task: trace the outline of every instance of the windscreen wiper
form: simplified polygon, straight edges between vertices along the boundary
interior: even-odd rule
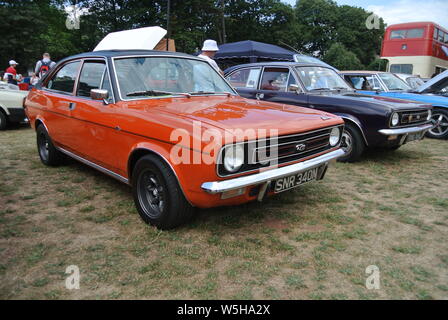
[[[177,93],[164,91],[156,90],[147,90],[143,91],[136,91],[127,93],[126,96],[157,96],[176,95],[183,95],[189,97],[190,97],[190,94],[188,93]]]
[[[319,91],[328,90],[332,90],[329,88],[315,88],[310,90],[311,91]]]
[[[202,91],[198,91],[196,92],[189,92],[190,95],[205,95],[209,94],[224,95],[230,96],[230,93],[228,92],[216,92]]]

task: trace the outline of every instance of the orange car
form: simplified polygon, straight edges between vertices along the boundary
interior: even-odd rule
[[[240,204],[293,188],[310,181],[322,179],[330,161],[342,156],[343,152],[339,147],[343,126],[342,118],[321,111],[241,98],[221,75],[204,60],[186,54],[138,50],[122,51],[112,50],[87,53],[66,58],[55,66],[30,93],[25,102],[26,113],[36,131],[38,152],[43,164],[52,166],[60,164],[64,156],[69,156],[132,186],[135,204],[143,220],[160,228],[172,228],[190,219],[194,207],[206,208],[215,206]]]

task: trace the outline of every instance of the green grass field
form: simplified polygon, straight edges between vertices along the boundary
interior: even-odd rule
[[[44,167],[38,158],[33,129],[18,127],[0,133],[0,299],[327,299],[448,299],[448,168],[447,141],[426,140],[409,144],[394,152],[372,150],[357,164],[337,163],[330,168],[325,179],[279,195],[261,203],[251,203],[236,207],[199,210],[191,223],[173,231],[160,231],[143,223],[137,213],[128,187],[75,161],[68,161],[67,165],[55,168]],[[80,290],[65,289],[66,268],[70,265],[78,265],[81,275]],[[380,290],[366,289],[366,268],[375,264],[380,270]]]

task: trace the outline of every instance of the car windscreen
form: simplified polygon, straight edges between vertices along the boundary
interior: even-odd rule
[[[296,67],[296,71],[305,87],[308,91],[319,90],[339,90],[344,89],[349,90],[353,90],[334,70],[324,67],[308,66],[302,67]]]
[[[389,90],[403,90],[407,91],[411,89],[409,85],[405,82],[396,76],[390,73],[378,73],[379,78],[381,79],[388,89]]]
[[[161,96],[166,96],[180,94],[210,94],[227,93],[236,94],[233,90],[227,83],[209,63],[201,60],[175,57],[128,57],[114,59],[114,63],[120,94],[123,99],[128,99],[132,97]]]

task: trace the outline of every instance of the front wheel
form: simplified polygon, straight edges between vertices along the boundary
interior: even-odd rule
[[[432,120],[439,122],[438,126],[432,129],[428,130],[427,134],[427,137],[431,138],[440,139],[444,139],[448,137],[448,111],[439,109],[434,109],[433,112],[432,116]]]
[[[344,156],[338,159],[338,161],[343,162],[354,162],[358,160],[365,149],[365,145],[362,137],[360,132],[355,126],[350,123],[346,123],[344,131],[342,135],[341,145],[341,149],[345,152]]]
[[[193,208],[188,202],[183,194],[176,177],[170,168],[162,161],[157,157],[153,155],[148,155],[141,158],[136,164],[133,170],[132,177],[132,183],[134,202],[141,217],[144,221],[161,229],[170,229],[178,226],[189,220],[192,216],[193,212]]]

